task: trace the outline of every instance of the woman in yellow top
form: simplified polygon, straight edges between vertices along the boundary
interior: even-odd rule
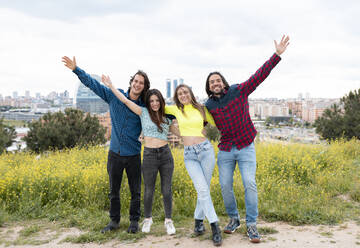
[[[222,242],[221,232],[218,223],[218,219],[213,204],[210,193],[210,184],[215,164],[215,156],[212,144],[203,134],[204,123],[209,123],[215,125],[214,121],[212,117],[205,107],[197,102],[191,89],[186,85],[179,85],[175,91],[174,97],[175,105],[165,107],[165,113],[173,115],[176,117],[184,144],[184,160],[186,168],[197,192],[197,202],[194,214],[195,222],[194,232],[198,235],[203,234],[205,230],[203,223],[205,216],[211,225],[212,233],[212,238],[214,245],[219,246]]]

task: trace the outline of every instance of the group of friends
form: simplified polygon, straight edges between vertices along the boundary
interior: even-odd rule
[[[257,229],[258,201],[256,179],[256,157],[254,143],[256,131],[249,115],[248,97],[266,78],[281,59],[280,55],[284,52],[289,44],[289,37],[284,35],[279,43],[275,42],[275,52],[246,82],[230,85],[220,72],[212,72],[207,76],[205,88],[208,98],[205,105],[198,103],[190,87],[184,84],[177,86],[174,95],[175,105],[167,106],[160,91],[156,89],[150,89],[150,82],[146,73],[140,70],[132,76],[128,90],[116,89],[108,76],[102,75],[102,84],[77,66],[75,58],[71,59],[65,56],[61,59],[65,65],[75,73],[83,84],[109,104],[112,128],[107,165],[110,187],[110,223],[101,230],[102,234],[119,228],[121,203],[119,195],[124,169],[126,172],[131,193],[129,234],[139,232],[141,185],[141,173],[144,181],[144,218],[141,231],[149,234],[152,223],[152,206],[157,174],[160,174],[165,216],[164,225],[168,235],[175,234],[176,230],[172,218],[172,179],[174,168],[174,161],[167,140],[168,132],[181,136],[184,146],[184,161],[186,169],[197,192],[197,200],[194,216],[195,221],[194,232],[198,236],[205,233],[204,221],[205,217],[211,225],[213,244],[219,247],[223,242],[218,218],[210,195],[210,184],[216,161],[212,144],[204,135],[204,126],[209,125],[216,126],[221,134],[217,159],[221,189],[225,207],[230,220],[222,231],[230,234],[240,227],[240,218],[233,189],[233,175],[237,164],[239,168],[245,191],[246,223],[248,236],[251,242],[256,243],[260,242],[260,236]],[[143,161],[141,166],[141,143],[138,138],[143,131],[144,141]]]

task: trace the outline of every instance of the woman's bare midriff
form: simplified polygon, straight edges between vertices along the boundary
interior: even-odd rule
[[[194,145],[199,144],[207,140],[205,137],[195,136],[182,136],[183,142],[184,142],[184,146],[190,146]]]
[[[152,137],[144,137],[144,147],[151,148],[158,148],[164,146],[168,144],[168,141],[166,140],[164,140]]]

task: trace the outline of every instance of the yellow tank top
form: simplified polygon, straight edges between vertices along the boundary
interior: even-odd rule
[[[173,115],[176,117],[178,123],[181,136],[198,136],[203,137],[205,136],[201,133],[203,129],[203,122],[204,120],[200,112],[190,104],[184,106],[184,110],[186,117],[182,112],[176,105],[165,105],[165,113]],[[215,123],[212,116],[208,111],[206,107],[205,108],[206,121],[215,127]]]

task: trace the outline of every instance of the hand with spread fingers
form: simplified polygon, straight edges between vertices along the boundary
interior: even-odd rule
[[[103,75],[102,74],[101,80],[103,84],[111,89],[112,87],[113,89],[113,86],[109,76]]]
[[[67,67],[73,71],[74,69],[75,71],[76,65],[76,60],[74,56],[72,61],[69,57],[65,56],[63,58],[62,56],[62,61],[66,67]]]
[[[134,112],[137,114],[140,113],[141,115],[141,108],[134,103],[133,103],[128,99],[124,96],[124,94],[119,91],[119,90],[115,88],[111,81],[110,77],[103,74],[102,73],[101,79],[102,83],[110,89],[115,95],[121,101],[126,104],[127,103],[129,108]]]
[[[275,39],[274,41],[276,50],[276,54],[279,56],[285,51],[287,47],[290,43],[289,42],[289,36],[285,36],[284,34],[280,42],[281,43],[277,43]]]

